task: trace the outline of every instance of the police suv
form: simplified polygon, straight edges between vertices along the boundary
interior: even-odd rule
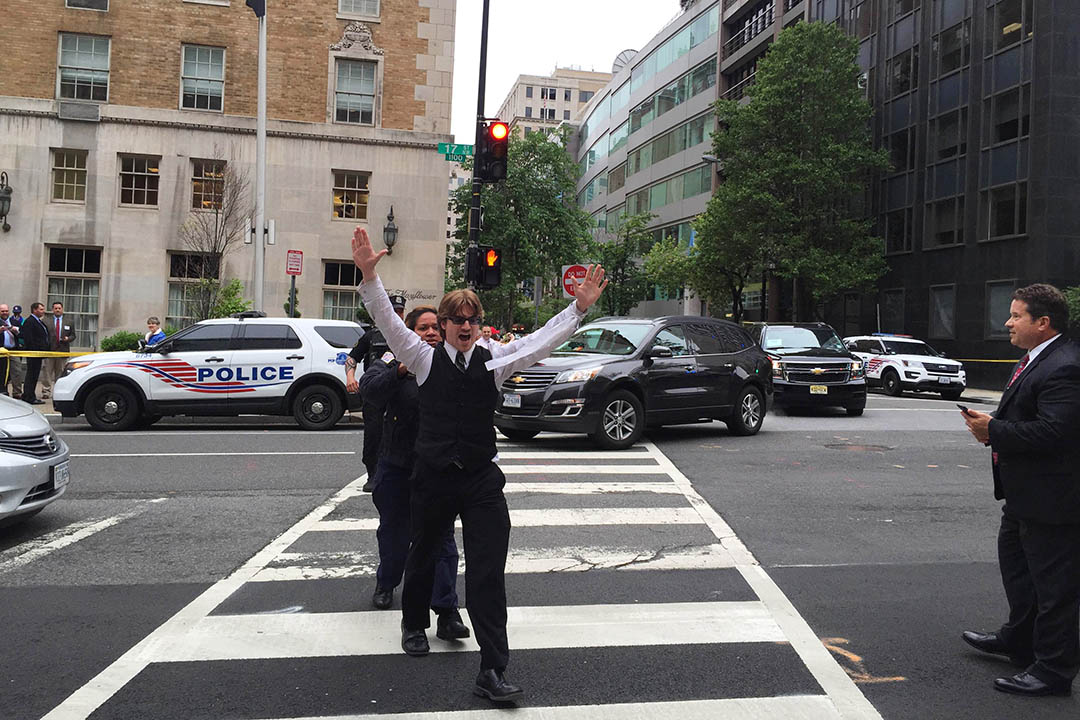
[[[924,342],[907,335],[876,333],[871,335],[846,337],[844,341],[849,349],[866,362],[866,377],[868,385],[882,387],[887,394],[897,396],[905,390],[939,392],[945,400],[955,400],[960,398],[966,386],[966,375],[961,362],[946,358]]]
[[[347,409],[359,409],[360,396],[346,392],[344,367],[349,350],[364,333],[354,322],[316,319],[267,318],[263,313],[247,312],[228,318],[203,321],[183,330],[154,345],[132,352],[99,353],[73,357],[54,386],[54,406],[65,418],[84,414],[89,424],[97,430],[117,431],[148,426],[166,415],[233,416],[243,414],[292,415],[304,430],[323,430],[333,427]]]

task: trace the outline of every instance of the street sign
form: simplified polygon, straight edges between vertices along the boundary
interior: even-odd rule
[[[587,273],[587,267],[579,264],[562,266],[562,283],[564,298],[574,298],[576,289],[575,281],[583,282]]]
[[[298,276],[302,274],[303,259],[303,252],[299,250],[287,250],[286,273],[287,275]]]
[[[444,156],[445,160],[455,162],[464,162],[472,155],[458,154],[445,154]]]
[[[438,152],[448,156],[471,156],[474,152],[474,145],[442,143],[438,143]]]

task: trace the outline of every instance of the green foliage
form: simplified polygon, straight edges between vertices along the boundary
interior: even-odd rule
[[[180,330],[174,326],[167,326],[163,327],[163,331],[167,337],[172,335]]]
[[[608,284],[599,301],[603,315],[625,316],[644,296],[649,281],[639,259],[648,249],[653,234],[646,227],[653,217],[648,212],[623,219],[617,230],[606,238],[589,242],[589,252],[593,260],[604,267]]]
[[[1062,289],[1066,298],[1069,314],[1069,333],[1074,337],[1080,337],[1080,286],[1073,286]]]
[[[295,317],[297,318],[301,317],[301,313],[299,309],[299,291],[297,291],[296,295],[294,313],[290,316],[290,303],[287,298],[283,304],[283,309],[286,317]]]
[[[228,317],[233,314],[246,311],[251,309],[251,301],[244,300],[242,296],[244,289],[243,283],[239,280],[234,278],[224,285],[218,288],[216,300],[207,318],[219,318]],[[214,280],[200,282],[219,284]]]
[[[357,307],[355,312],[356,318],[356,322],[366,325],[373,325],[374,322],[370,314],[362,304]]]
[[[654,245],[644,257],[643,268],[646,277],[651,284],[658,286],[669,296],[677,296],[680,290],[689,284],[693,265],[694,250],[685,243],[672,236],[661,240]]]
[[[121,331],[100,340],[100,348],[101,352],[133,351],[138,349],[139,341],[143,339],[143,335],[135,332],[125,331]]]
[[[589,218],[575,203],[575,184],[580,170],[565,149],[569,128],[551,134],[536,132],[524,138],[512,137],[508,149],[508,177],[503,183],[483,186],[481,199],[484,210],[484,224],[479,241],[502,249],[502,284],[496,289],[479,292],[489,324],[506,328],[512,323],[515,309],[523,296],[519,288],[522,282],[531,282],[534,276],[556,278],[562,265],[581,261],[588,238]],[[461,215],[447,259],[446,290],[464,287],[464,257],[468,242],[468,218],[471,201],[471,183],[456,188],[451,201],[455,211]]]
[[[869,287],[885,270],[882,241],[871,234],[871,222],[864,218],[860,203],[874,174],[888,167],[887,152],[872,150],[870,127],[871,109],[860,87],[860,70],[856,62],[857,42],[832,24],[801,22],[784,30],[758,65],[755,82],[749,89],[750,102],[717,101],[718,132],[714,133],[714,153],[719,159],[725,176],[696,225],[697,237],[691,283],[698,294],[716,303],[725,293],[734,300],[748,278],[758,275],[763,264],[772,262],[781,278],[797,278],[806,295],[800,298],[801,319],[810,307],[845,290]]]

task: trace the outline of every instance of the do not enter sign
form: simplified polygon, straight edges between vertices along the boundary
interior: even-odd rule
[[[579,264],[562,266],[562,282],[564,298],[574,298],[576,290],[576,282],[583,282],[587,273],[587,267]]]

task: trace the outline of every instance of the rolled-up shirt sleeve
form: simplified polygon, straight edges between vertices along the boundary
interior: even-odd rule
[[[551,354],[553,350],[568,339],[577,329],[586,314],[578,310],[575,300],[537,331],[508,345],[489,345],[493,358],[485,366],[490,370],[494,370],[496,386],[500,386],[505,379],[518,370],[529,366]]]
[[[406,366],[416,377],[418,384],[423,384],[429,374],[434,348],[421,339],[418,335],[407,327],[403,321],[394,311],[380,278],[376,276],[373,280],[363,282],[357,287],[364,304],[397,360]]]

